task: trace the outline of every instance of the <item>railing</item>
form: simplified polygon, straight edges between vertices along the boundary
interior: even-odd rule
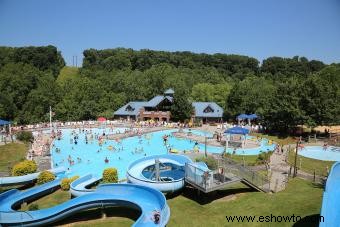
[[[254,186],[263,191],[268,192],[270,191],[270,184],[268,179],[267,179],[248,167],[238,163],[232,160],[227,158],[222,158],[224,159],[218,159],[218,162],[219,166],[223,166],[226,170],[226,171],[231,173],[242,179],[246,183],[250,184]]]
[[[190,163],[186,163],[185,166],[185,179],[191,183],[198,186],[206,191],[213,185],[213,177],[214,173],[213,171],[201,168]]]

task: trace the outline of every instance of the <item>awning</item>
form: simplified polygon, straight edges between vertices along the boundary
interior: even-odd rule
[[[0,126],[12,124],[8,121],[0,119]]]
[[[239,127],[232,127],[234,128],[230,128],[224,131],[226,132],[223,133],[234,134],[240,134],[245,135],[249,133],[249,130],[245,128]]]

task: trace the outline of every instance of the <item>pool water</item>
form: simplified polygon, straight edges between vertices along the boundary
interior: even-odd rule
[[[90,131],[102,135],[103,133],[108,134],[113,134],[119,132],[123,132],[126,128],[117,128],[113,130],[108,128],[104,129],[86,129],[82,131],[71,129],[62,129],[62,138],[59,140],[55,140],[51,151],[53,167],[62,166],[68,168],[68,175],[71,176],[77,175],[82,176],[90,173],[98,175],[101,175],[104,169],[110,167],[117,168],[119,179],[125,179],[127,168],[129,163],[145,156],[166,154],[167,150],[163,140],[163,135],[169,135],[168,140],[168,147],[181,151],[186,150],[193,150],[195,145],[195,141],[174,137],[170,134],[177,131],[177,129],[159,131],[147,134],[140,137],[136,136],[123,139],[121,141],[105,140],[100,147],[97,139],[89,140],[86,145],[85,139],[86,131]],[[269,149],[273,149],[275,145],[268,145],[266,140],[263,140],[260,147],[251,149],[237,150],[237,154],[257,154],[261,151],[266,151]],[[207,146],[207,152],[220,154],[224,151],[224,147]],[[71,143],[71,139],[73,138],[72,131],[74,131],[78,134],[77,144]],[[204,152],[205,148],[205,144],[198,144],[198,149]],[[69,157],[73,160],[74,164],[70,165],[68,161]],[[205,133],[198,130],[191,130],[196,133]],[[104,163],[107,157],[109,163]],[[227,152],[232,152],[232,149],[228,149]]]
[[[340,161],[340,147],[338,147],[330,146],[325,149],[321,146],[305,146],[305,147],[298,151],[298,154],[302,156],[310,158],[315,159],[326,161]]]

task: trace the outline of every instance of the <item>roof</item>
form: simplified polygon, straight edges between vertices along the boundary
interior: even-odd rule
[[[194,107],[195,111],[195,117],[206,117],[221,118],[223,115],[223,110],[219,105],[214,102],[193,102],[192,105]],[[204,111],[206,110],[207,112]]]
[[[8,121],[0,119],[0,126],[7,125],[9,125],[11,123]]]
[[[171,89],[167,89],[164,93],[165,94],[174,94],[175,93],[173,89],[169,88]]]
[[[149,102],[137,101],[133,101],[128,103],[127,104],[120,108],[116,111],[115,110],[114,115],[122,115],[137,116],[141,108],[142,108]]]
[[[226,130],[225,129],[225,133],[234,134],[240,134],[245,135],[249,133],[249,129],[244,128],[240,127],[232,127],[234,128],[230,128]]]
[[[173,101],[173,97],[169,96],[157,95],[159,96],[156,96],[150,100],[145,104],[145,107],[155,107],[159,104],[164,100],[167,99],[171,102]]]

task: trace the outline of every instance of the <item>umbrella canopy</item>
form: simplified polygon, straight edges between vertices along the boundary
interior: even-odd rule
[[[232,134],[240,134],[245,135],[249,133],[249,130],[245,128],[239,127],[232,127],[234,128],[230,128],[226,130],[225,129],[225,133]]]
[[[237,119],[241,120],[249,118],[248,117],[248,115],[246,114],[241,114],[237,116]]]
[[[249,116],[248,114],[248,119],[252,119],[251,120],[258,118],[258,115],[254,114],[250,114]]]
[[[106,118],[102,117],[99,117],[97,120],[97,121],[102,122],[106,121]]]
[[[9,125],[11,123],[8,121],[0,119],[0,126],[7,125]]]

